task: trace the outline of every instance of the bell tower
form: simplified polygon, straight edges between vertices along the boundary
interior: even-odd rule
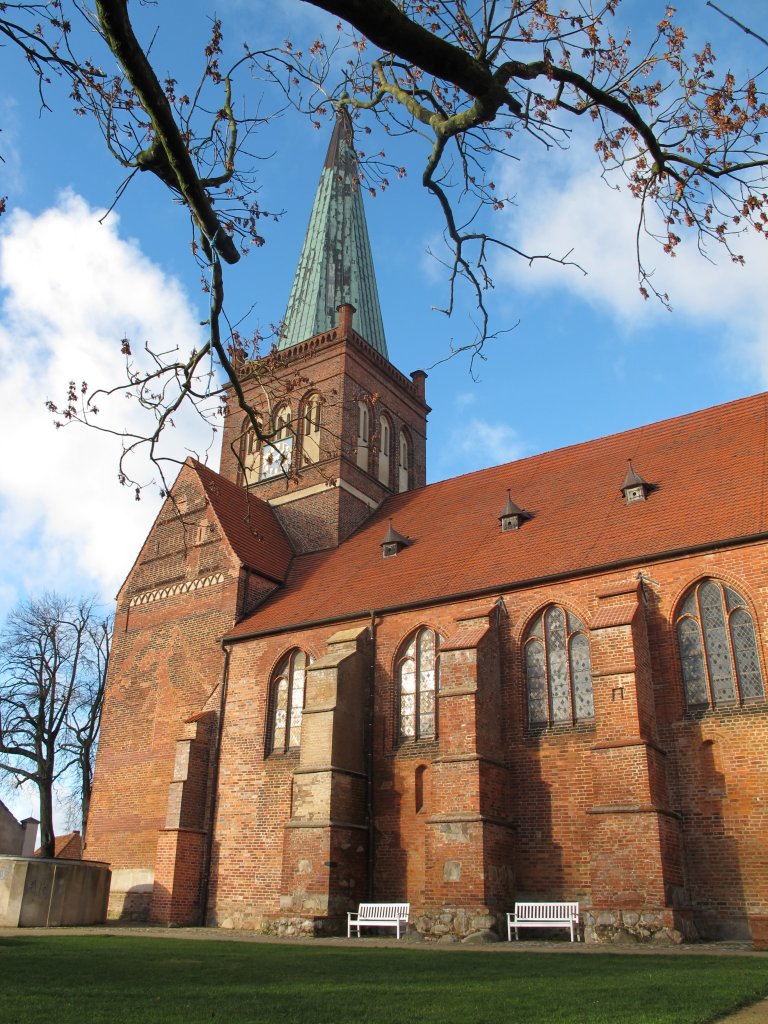
[[[224,430],[220,473],[241,483],[272,506],[297,552],[318,550],[338,545],[390,494],[424,485],[426,478],[426,428],[425,373],[417,370],[407,379],[389,361],[362,198],[350,115],[344,106],[339,111],[321,174],[278,345],[266,358],[243,365],[241,386],[269,438],[258,443],[234,395],[230,394]]]

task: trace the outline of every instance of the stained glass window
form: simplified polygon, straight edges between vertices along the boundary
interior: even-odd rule
[[[401,740],[429,738],[436,736],[437,698],[439,661],[437,654],[438,637],[431,629],[423,628],[413,635],[404,646],[398,664],[399,704],[399,735]]]
[[[764,687],[753,619],[744,599],[732,588],[713,580],[704,580],[688,592],[680,607],[677,622],[677,631],[686,703],[687,708],[704,708],[739,704],[749,699],[764,698]]]
[[[573,614],[553,604],[543,611],[529,627],[525,644],[525,665],[529,724],[533,726],[567,725],[594,718],[594,711],[589,640],[583,623]]]
[[[273,677],[271,688],[270,727],[269,752],[285,753],[300,746],[302,717],[304,705],[306,670],[309,660],[303,651],[297,650],[288,655],[278,667]]]

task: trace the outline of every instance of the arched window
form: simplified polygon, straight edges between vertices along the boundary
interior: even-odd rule
[[[259,467],[260,444],[247,416],[243,423],[243,430],[241,436],[241,462],[244,481],[247,486],[258,481]]]
[[[390,456],[392,432],[389,418],[383,413],[380,419],[379,439],[378,478],[385,486],[390,487]]]
[[[401,430],[399,437],[399,444],[398,449],[399,453],[398,470],[398,490],[402,492],[407,490],[409,486],[409,476],[411,456],[410,451],[410,443],[407,434]]]
[[[592,679],[589,641],[584,624],[572,613],[555,604],[545,609],[530,626],[524,646],[529,725],[534,726],[565,725],[594,718]]]
[[[686,707],[700,708],[739,703],[764,697],[764,687],[753,619],[744,599],[733,588],[708,578],[691,589],[681,604],[676,622],[684,685]]]
[[[274,435],[274,441],[279,441],[284,440],[290,437],[291,413],[290,405],[284,404],[276,409],[273,417]]]
[[[368,470],[369,462],[370,420],[370,412],[367,403],[362,400],[358,402],[358,422],[357,445],[357,465],[361,468]]]
[[[309,660],[302,650],[294,650],[282,661],[273,675],[270,686],[269,735],[267,747],[269,753],[285,753],[300,746],[302,717],[304,705],[306,670]]]
[[[405,643],[398,660],[397,675],[399,691],[399,736],[401,740],[431,738],[436,735],[436,700],[439,665],[437,654],[438,636],[429,628],[421,628]]]
[[[291,426],[291,409],[287,403],[279,406],[275,409],[272,420],[273,437],[262,444],[260,480],[270,479],[282,473],[286,475],[290,473],[293,449],[293,434]]]
[[[305,402],[303,433],[303,464],[311,464],[319,461],[320,455],[320,428],[321,406],[320,396],[316,394],[310,396]]]

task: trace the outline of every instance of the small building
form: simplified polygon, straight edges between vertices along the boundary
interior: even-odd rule
[[[2,801],[0,801],[0,854],[15,856],[31,856],[34,850],[39,822],[36,818],[29,817],[20,822],[15,817]]]

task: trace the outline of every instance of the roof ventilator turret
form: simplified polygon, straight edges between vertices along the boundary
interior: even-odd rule
[[[411,545],[414,542],[401,534],[393,528],[391,518],[387,532],[381,543],[383,558],[388,558],[396,556],[403,548]]]

